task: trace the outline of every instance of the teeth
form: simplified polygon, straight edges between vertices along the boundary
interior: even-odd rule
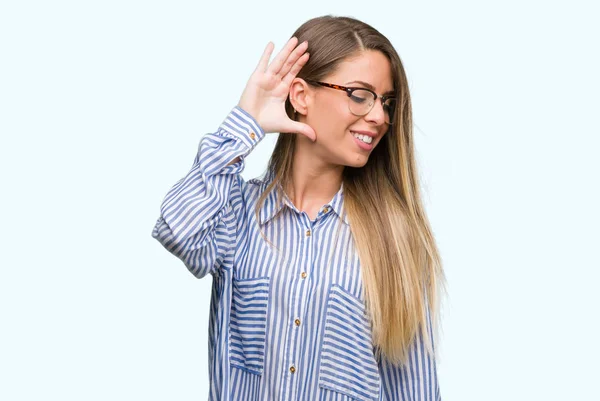
[[[353,133],[354,137],[355,137],[364,142],[369,144],[371,143],[373,138],[369,136],[365,135],[357,134],[358,133]]]

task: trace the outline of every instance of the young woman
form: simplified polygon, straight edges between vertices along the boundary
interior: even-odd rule
[[[209,335],[209,400],[364,400],[440,400],[434,349],[439,292],[445,282],[439,255],[421,200],[413,146],[411,104],[407,80],[400,58],[387,38],[367,24],[352,18],[325,16],[306,21],[270,63],[273,44],[269,42],[240,99],[215,132],[203,136],[192,168],[166,195],[152,235],[199,279],[211,273],[213,281]],[[264,178],[245,181],[241,176],[246,157],[267,133],[280,133]]]

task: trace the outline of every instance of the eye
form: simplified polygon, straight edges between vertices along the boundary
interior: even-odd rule
[[[350,97],[356,104],[372,103],[373,99],[373,95],[369,92],[364,90],[359,89],[353,91]]]

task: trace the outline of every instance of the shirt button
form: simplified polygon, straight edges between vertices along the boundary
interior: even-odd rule
[[[327,213],[329,210],[327,207],[323,209],[323,213]]]
[[[302,279],[305,279],[307,277],[307,273],[306,272],[302,272],[301,275]]]
[[[292,365],[289,369],[291,373],[295,373],[296,369],[294,365]]]
[[[311,234],[311,230],[307,230],[306,232],[306,236],[309,237],[310,237]]]
[[[250,134],[250,138],[253,139],[255,139],[256,136],[254,132],[251,132]]]
[[[295,319],[295,322],[296,326],[300,326],[300,319],[296,318],[298,319]]]

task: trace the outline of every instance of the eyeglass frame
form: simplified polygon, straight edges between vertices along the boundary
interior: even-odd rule
[[[367,88],[361,87],[348,87],[336,84],[328,83],[314,80],[304,79],[306,82],[322,86],[339,90],[346,92],[349,98],[350,98],[355,90],[365,90],[371,93],[375,97],[375,101],[369,110],[364,114],[359,116],[367,115],[372,109],[375,105],[377,98],[381,99],[382,106],[387,99],[396,99],[396,95],[379,95],[372,90]],[[392,125],[394,121],[392,118],[392,122],[388,123],[384,121],[387,125]]]

